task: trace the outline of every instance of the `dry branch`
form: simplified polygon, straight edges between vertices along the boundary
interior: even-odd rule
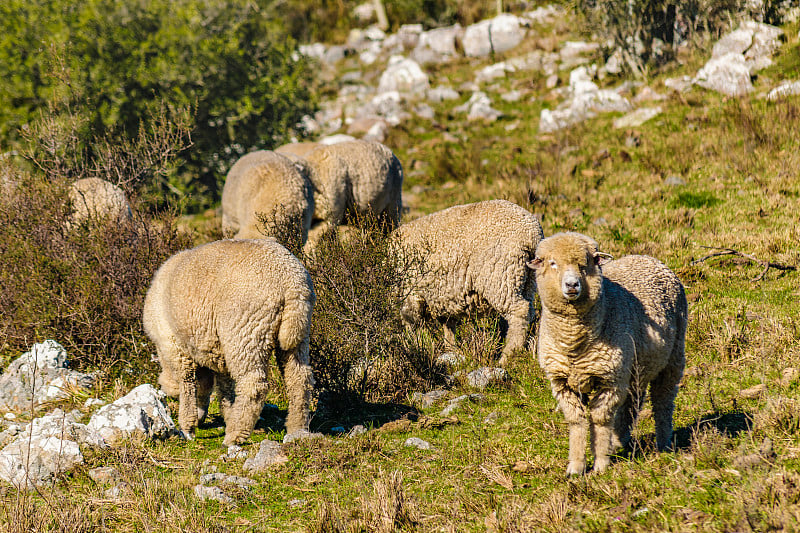
[[[691,262],[690,265],[694,265],[712,258],[728,255],[737,256],[760,265],[764,268],[759,275],[751,279],[751,281],[760,281],[766,275],[767,271],[771,268],[784,271],[796,271],[798,267],[791,265],[786,265],[759,259],[752,255],[735,250],[731,248],[706,246],[701,247],[707,249],[716,251]]]

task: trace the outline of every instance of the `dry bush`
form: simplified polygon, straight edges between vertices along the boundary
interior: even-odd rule
[[[345,239],[334,233],[321,240],[306,262],[313,281],[317,298],[311,332],[311,361],[318,387],[328,401],[391,401],[403,398],[410,390],[431,384],[439,378],[425,339],[406,330],[400,318],[399,307],[403,296],[400,291],[402,271],[420,267],[420,257],[397,254],[392,251],[391,239],[375,220],[354,220],[354,228]]]

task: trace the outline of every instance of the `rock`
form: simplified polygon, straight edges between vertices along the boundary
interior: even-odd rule
[[[355,19],[360,22],[368,22],[375,17],[375,13],[374,4],[371,2],[366,2],[355,6],[352,10],[352,14]]]
[[[300,507],[306,504],[306,500],[297,498],[287,501],[287,505],[292,508],[295,508]]]
[[[119,477],[119,473],[115,468],[106,466],[107,467],[99,467],[91,469],[88,472],[90,478],[97,484],[110,484],[116,482]]]
[[[466,28],[462,41],[465,55],[469,57],[482,57],[494,53],[502,53],[515,47],[523,40],[526,31],[524,27],[525,21],[514,15],[503,13],[494,18],[481,21]]]
[[[784,97],[800,94],[800,81],[786,81],[770,91],[767,95],[767,99],[771,101],[775,101]]]
[[[14,440],[0,451],[0,478],[20,489],[32,490],[36,487],[48,485],[60,474],[71,470],[76,466],[83,463],[83,456],[80,449],[80,444],[101,448],[107,446],[101,436],[86,426],[75,422],[76,418],[73,414],[65,414],[61,409],[56,409],[47,415],[33,420],[23,431],[19,432]]]
[[[356,425],[351,428],[347,435],[348,438],[351,438],[367,433],[367,429],[363,425],[359,424],[360,425]]]
[[[164,439],[177,434],[178,431],[169,413],[161,400],[165,395],[148,384],[144,384],[135,388],[125,396],[108,405],[100,408],[91,418],[88,425],[89,429],[98,432],[108,443],[113,443],[123,439],[138,435],[153,439]]]
[[[399,40],[400,44],[404,50],[410,50],[415,48],[418,44],[421,38],[421,34],[423,33],[423,24],[405,24],[400,27],[395,35],[396,35]]]
[[[499,62],[485,67],[479,71],[476,76],[476,81],[479,83],[484,83],[493,81],[497,79],[506,77],[506,73],[515,71],[515,68],[505,62]]]
[[[558,5],[550,4],[549,5],[541,6],[531,11],[524,13],[524,17],[534,23],[539,24],[546,24],[554,22],[558,18],[564,16],[564,8]]]
[[[491,107],[491,101],[487,95],[481,91],[476,91],[465,104],[464,104],[453,109],[457,112],[468,112],[467,117],[468,121],[478,120],[495,121],[504,115],[501,112]]]
[[[493,411],[490,413],[484,418],[483,423],[487,425],[494,425],[500,417],[501,416],[499,412],[497,411]]]
[[[299,430],[292,433],[286,434],[283,439],[283,443],[286,444],[299,440],[321,438],[325,436],[321,433],[316,432],[312,432],[305,430]]]
[[[543,70],[545,61],[544,53],[540,50],[535,50],[522,56],[515,57],[511,58],[504,62],[508,67],[515,69],[513,71],[520,71]]]
[[[444,365],[451,367],[455,367],[461,365],[466,361],[466,357],[462,353],[450,351],[451,352],[446,352],[440,355],[436,358],[436,363]]]
[[[61,345],[52,339],[36,344],[27,352],[9,364],[0,378],[0,411],[12,411],[19,412],[31,409],[31,404],[35,410],[44,403],[67,399],[71,397],[71,391],[84,391],[93,387],[96,377],[91,374],[86,374],[68,369],[67,353]]]
[[[202,501],[213,500],[226,504],[230,504],[234,503],[234,500],[218,487],[211,487],[199,484],[194,487],[194,493],[197,498]]]
[[[404,57],[400,55],[395,55],[390,58],[386,69],[381,76],[378,87],[378,92],[382,93],[390,91],[396,91],[404,93],[419,94],[424,94],[430,87],[428,76],[421,69],[418,63],[412,59]]]
[[[229,445],[225,453],[220,456],[220,461],[228,461],[246,459],[248,455],[247,451],[239,445]]]
[[[89,409],[93,407],[97,407],[101,406],[106,405],[106,402],[103,400],[95,398],[88,398],[84,403],[84,407],[85,409]]]
[[[416,45],[410,56],[416,61],[422,64],[433,63],[443,63],[451,60],[457,56],[458,52],[456,43],[461,39],[464,33],[464,29],[458,24],[448,27],[433,29],[420,34]]]
[[[567,41],[561,49],[559,53],[562,63],[569,63],[573,62],[577,59],[586,54],[592,53],[599,49],[599,43],[592,43],[581,41]],[[588,58],[583,60],[588,62]]]
[[[287,462],[288,458],[283,452],[280,444],[268,439],[264,439],[260,444],[259,449],[255,456],[244,461],[243,470],[247,472],[258,473],[264,472],[271,467],[281,465]]]
[[[706,64],[697,74],[692,83],[716,91],[729,96],[741,96],[753,91],[749,69],[746,65],[744,55],[732,53],[724,56],[712,58]]]
[[[522,99],[522,93],[517,90],[513,90],[501,95],[502,100],[510,103],[517,102]]]
[[[440,416],[444,417],[448,417],[466,401],[470,401],[475,403],[479,403],[485,400],[485,398],[482,394],[476,393],[471,394],[466,394],[450,400],[445,408],[441,411]]]
[[[350,135],[363,135],[369,132],[376,124],[380,123],[386,126],[386,124],[384,120],[378,117],[359,117],[355,119],[348,125],[347,132]]]
[[[348,55],[352,53],[352,49],[346,45],[332,45],[326,49],[321,59],[322,62],[327,65],[332,66],[342,60]]]
[[[658,93],[648,86],[644,86],[638,91],[636,95],[633,99],[634,103],[640,103],[644,102],[657,101],[666,99],[666,95]]]
[[[664,85],[669,89],[679,92],[684,92],[690,89],[692,85],[692,80],[690,76],[686,75],[678,77],[672,78],[668,78],[664,80]]]
[[[413,402],[418,403],[423,409],[428,408],[447,395],[447,391],[440,389],[435,390],[424,393],[417,392],[413,393],[411,398]]]
[[[461,95],[455,90],[447,86],[438,86],[427,91],[427,99],[432,102],[437,103],[448,100],[457,100]]]
[[[120,498],[124,493],[130,490],[129,484],[125,482],[122,482],[104,491],[104,497],[110,500],[116,500]]]
[[[660,106],[656,107],[643,107],[614,120],[613,124],[616,129],[627,128],[639,126],[658,115],[662,112],[662,108]]]
[[[423,118],[429,120],[433,120],[435,117],[435,111],[429,104],[422,103],[415,106],[413,111],[418,117]]]
[[[224,484],[233,485],[242,489],[248,489],[253,487],[256,483],[256,481],[250,478],[240,476],[230,475],[218,472],[212,472],[214,473],[205,474],[200,477],[200,481],[202,485],[217,484]]]
[[[555,88],[558,84],[559,80],[559,76],[556,74],[552,74],[546,78],[546,88],[551,89]]]
[[[298,48],[299,53],[305,56],[313,58],[321,61],[325,57],[326,47],[323,43],[311,43],[313,44],[301,45]]]
[[[492,384],[501,383],[508,380],[509,378],[507,371],[502,368],[482,367],[467,374],[467,383],[472,387],[482,390]]]
[[[376,26],[370,26],[364,30],[364,37],[371,41],[383,41],[387,36],[385,32]]]
[[[342,134],[333,135],[320,138],[318,142],[325,145],[330,145],[352,140],[356,140],[356,138],[350,135]]]
[[[423,450],[430,450],[432,447],[430,443],[420,438],[416,437],[410,437],[405,441],[404,446],[409,447],[414,447]]]
[[[739,391],[739,397],[747,399],[757,399],[761,397],[768,390],[766,384],[758,384],[746,389]]]

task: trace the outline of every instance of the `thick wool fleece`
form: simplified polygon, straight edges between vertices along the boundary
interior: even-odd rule
[[[273,239],[253,240],[220,240],[178,253],[166,261],[155,274],[146,297],[143,316],[144,330],[157,347],[162,373],[159,381],[167,394],[180,396],[179,426],[189,436],[208,408],[209,397],[215,380],[226,425],[225,445],[241,442],[249,436],[261,412],[268,385],[269,360],[273,352],[285,381],[289,403],[286,426],[289,433],[307,428],[310,396],[313,380],[309,359],[309,332],[315,296],[309,274],[297,258]]]
[[[91,177],[77,180],[72,185],[69,192],[69,197],[73,210],[70,220],[71,224],[78,224],[90,218],[108,218],[113,221],[120,221],[132,218],[131,208],[123,190],[117,186],[100,178]]]
[[[629,256],[603,264],[596,242],[587,236],[575,233],[560,233],[542,241],[535,254],[536,282],[542,305],[538,344],[539,362],[551,382],[552,390],[569,425],[570,437],[568,474],[579,474],[585,472],[586,462],[585,451],[587,432],[591,433],[595,471],[608,467],[613,448],[628,443],[631,428],[649,386],[655,421],[657,445],[662,450],[671,447],[674,402],[685,364],[684,350],[687,321],[687,303],[682,283],[664,264],[649,256]]]
[[[372,215],[392,229],[399,226],[402,208],[402,194],[403,172],[400,162],[388,147],[376,142],[357,140],[328,145],[321,145],[304,156],[308,173],[314,189],[314,216],[312,234],[309,239],[312,243],[345,221],[345,215],[356,216]]]
[[[275,152],[285,156],[293,160],[301,160],[310,152],[321,145],[316,142],[298,142],[296,143],[291,143],[283,145],[275,149]]]
[[[447,342],[454,343],[453,326],[458,319],[470,313],[497,312],[509,323],[501,363],[505,364],[513,351],[524,348],[528,329],[534,317],[533,302],[535,291],[533,273],[527,265],[543,235],[539,222],[529,211],[507,200],[493,200],[456,206],[423,217],[400,226],[395,232],[401,254],[420,257],[420,267],[408,271],[404,282],[408,295],[401,307],[403,318],[412,325],[430,317],[444,322]]]
[[[298,167],[288,157],[265,150],[247,154],[238,160],[228,172],[222,194],[222,228],[224,237],[241,239],[252,238],[274,237],[283,245],[305,244],[314,208],[312,187]]]

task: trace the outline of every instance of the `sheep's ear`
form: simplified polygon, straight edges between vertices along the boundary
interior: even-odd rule
[[[542,259],[540,258],[536,258],[532,260],[527,262],[526,261],[526,266],[534,270],[542,266]]]
[[[606,253],[597,251],[593,255],[596,265],[600,266],[604,264],[613,259],[613,255]]]

